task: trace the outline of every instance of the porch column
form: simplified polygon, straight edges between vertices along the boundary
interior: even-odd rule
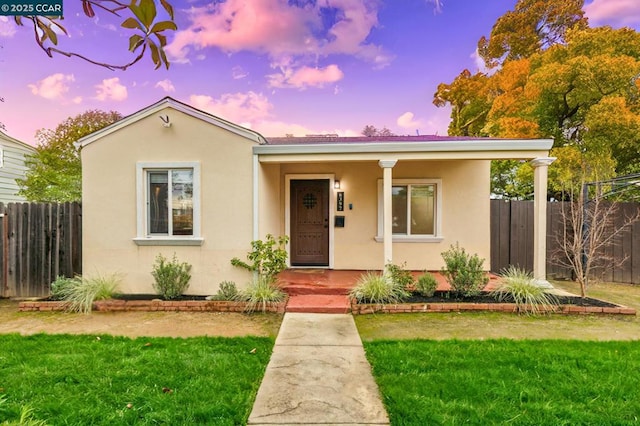
[[[540,287],[553,288],[546,278],[546,260],[547,206],[547,196],[548,166],[557,158],[551,157],[540,157],[532,160],[530,163],[534,168],[534,247],[533,270],[534,278]]]
[[[386,271],[386,265],[392,263],[393,255],[393,239],[392,235],[393,231],[392,224],[392,169],[396,164],[398,160],[380,160],[379,165],[383,170],[383,232],[384,256],[384,265]]]

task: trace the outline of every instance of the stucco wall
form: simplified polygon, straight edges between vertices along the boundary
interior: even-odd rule
[[[233,280],[242,288],[250,280],[250,274],[229,265],[233,256],[244,257],[252,239],[252,141],[172,109],[167,109],[114,132],[82,148],[83,180],[83,270],[85,275],[119,273],[123,279],[122,291],[129,293],[153,293],[151,271],[156,255],[161,253],[170,258],[175,252],[179,260],[192,263],[192,279],[188,294],[216,294],[220,281]],[[181,162],[200,162],[201,235],[204,239],[202,246],[137,246],[133,240],[136,236],[136,162]],[[163,127],[158,115],[169,115],[172,124],[170,128]]]
[[[423,178],[442,179],[442,241],[425,243],[403,242],[393,244],[394,263],[399,264],[406,262],[409,269],[418,269],[439,270],[443,264],[440,253],[457,242],[469,252],[476,253],[485,259],[485,268],[489,269],[490,247],[490,211],[489,194],[490,160],[460,160],[456,161],[399,161],[393,169],[393,179],[419,179]],[[334,228],[334,269],[381,269],[383,262],[383,244],[374,240],[378,230],[378,180],[382,178],[382,170],[376,162],[346,162],[340,163],[282,164],[280,185],[284,187],[286,174],[334,174],[341,183],[341,189],[331,191],[334,198],[338,191],[345,192],[345,211],[333,213],[345,216],[345,228]],[[287,204],[283,195],[280,206],[282,218]],[[281,225],[282,233],[287,232],[283,219]]]

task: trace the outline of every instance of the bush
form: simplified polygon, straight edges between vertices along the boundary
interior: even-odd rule
[[[67,310],[74,312],[88,313],[92,311],[93,302],[97,300],[103,300],[112,298],[114,294],[116,294],[121,280],[118,275],[114,275],[104,276],[98,275],[90,278],[77,276],[72,279],[69,278],[59,277],[51,284],[52,294],[53,298],[67,302]]]
[[[488,281],[488,277],[483,269],[483,265],[484,259],[479,258],[476,254],[472,255],[466,253],[464,249],[459,247],[457,242],[455,246],[451,245],[449,249],[441,254],[446,266],[442,270],[443,274],[453,290],[465,296],[473,296],[479,294]]]
[[[358,302],[379,304],[398,303],[409,297],[409,294],[404,287],[399,286],[390,276],[373,272],[367,272],[360,277],[357,282],[355,287],[349,292],[349,296],[356,299]]]
[[[500,272],[501,280],[499,285],[496,289],[492,291],[492,295],[499,301],[511,301],[517,305],[518,312],[536,315],[554,310],[557,306],[558,302],[555,296],[545,291],[546,290],[536,284],[532,274],[526,271],[512,265]]]
[[[424,274],[419,277],[416,283],[416,289],[422,296],[429,297],[433,296],[437,287],[437,282],[435,277],[429,272],[425,272]]]
[[[154,290],[163,298],[166,300],[174,299],[185,293],[184,292],[188,289],[191,276],[190,273],[192,266],[186,262],[179,263],[175,254],[170,262],[161,254],[157,256],[151,273],[155,280],[153,286]]]
[[[386,265],[386,271],[395,285],[402,289],[406,289],[414,284],[415,280],[410,270],[403,269],[406,267],[406,262],[401,265],[390,264]]]
[[[219,289],[216,295],[207,298],[211,300],[216,300],[229,301],[236,300],[238,296],[238,291],[235,282],[229,281],[224,281],[219,284]]]
[[[273,235],[267,234],[265,241],[257,240],[251,242],[252,251],[247,254],[247,262],[243,261],[238,258],[231,259],[231,264],[234,266],[257,272],[261,276],[266,278],[273,282],[278,273],[286,269],[288,255],[286,249],[286,245],[288,241],[288,236],[281,236],[276,240]]]
[[[286,294],[274,284],[273,280],[266,276],[258,276],[250,285],[248,288],[238,293],[236,300],[247,302],[246,312],[252,312],[258,310],[265,312],[267,307],[276,304],[285,300]]]

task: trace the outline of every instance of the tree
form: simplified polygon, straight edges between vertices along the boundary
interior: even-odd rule
[[[497,20],[493,27],[489,38],[482,36],[478,43],[478,52],[489,68],[496,67],[506,61],[515,60],[528,57],[553,45],[564,43],[567,30],[574,28],[583,29],[588,25],[583,10],[584,0],[519,0],[512,11],[507,12]]]
[[[549,169],[550,193],[570,193],[562,189],[569,173],[587,180],[606,179],[616,175],[640,171],[640,83],[640,34],[629,28],[615,30],[609,27],[589,28],[583,17],[581,0],[551,0],[547,1],[519,0],[514,10],[499,18],[489,39],[480,39],[486,49],[481,53],[488,65],[495,67],[492,74],[463,72],[451,83],[439,85],[433,101],[437,106],[452,105],[449,134],[456,135],[513,138],[554,138],[553,155],[559,158]],[[492,166],[492,193],[505,198],[531,198],[532,175],[528,163],[494,162]]]
[[[106,112],[98,110],[90,110],[76,116],[67,118],[53,130],[49,129],[41,129],[36,134],[38,143],[36,153],[26,158],[27,173],[24,179],[16,180],[20,188],[19,193],[30,201],[43,202],[58,202],[77,201],[81,200],[81,166],[78,149],[74,146],[74,142],[81,138],[121,119],[121,114],[114,111]]]
[[[169,19],[162,19],[158,13],[155,0],[134,0],[130,2],[123,2],[119,0],[81,0],[84,14],[87,18],[95,18],[97,9],[110,15],[126,18],[120,23],[121,27],[134,32],[129,38],[129,50],[136,55],[133,60],[121,65],[105,63],[88,57],[84,54],[63,50],[57,47],[59,42],[58,34],[68,34],[61,17],[45,16],[40,15],[14,16],[17,25],[24,26],[27,22],[31,25],[36,43],[49,57],[58,54],[69,57],[75,57],[100,66],[113,70],[117,69],[124,70],[138,62],[149,52],[156,69],[164,65],[167,69],[169,65],[164,49],[167,43],[166,31],[175,31],[177,27],[174,21],[174,13],[172,5],[166,0],[158,0]]]
[[[372,137],[382,137],[395,136],[395,134],[390,131],[386,126],[381,129],[379,129],[372,125],[366,125],[363,129],[361,133],[363,136]]]
[[[640,213],[622,218],[621,222],[615,220],[619,210],[619,203],[614,202],[615,198],[606,200],[607,192],[616,193],[615,179],[597,185],[594,191],[590,190],[590,185],[582,179],[579,191],[570,195],[570,201],[562,203],[561,222],[560,232],[556,236],[559,248],[551,260],[558,265],[572,270],[581,290],[581,296],[585,297],[587,292],[589,279],[596,270],[603,270],[623,264],[626,259],[616,261],[611,250],[605,250],[615,245],[619,235],[629,226],[640,219]],[[575,185],[570,185],[569,190],[574,192]]]

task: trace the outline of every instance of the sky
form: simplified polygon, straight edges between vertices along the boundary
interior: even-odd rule
[[[52,129],[65,119],[89,110],[115,110],[127,116],[168,96],[261,133],[265,137],[333,133],[345,136],[358,136],[366,125],[385,127],[400,135],[430,134],[447,135],[450,109],[435,107],[431,101],[439,83],[449,83],[465,68],[475,73],[482,65],[475,52],[478,39],[489,34],[497,18],[515,6],[517,0],[207,0],[173,0],[178,31],[169,34],[167,50],[171,68],[155,70],[149,57],[125,71],[112,71],[72,58],[56,55],[51,59],[35,44],[31,27],[18,27],[10,17],[0,16],[0,98],[0,120],[9,135],[35,146],[37,129]],[[129,32],[119,27],[119,21],[99,12],[93,20],[83,15],[80,0],[64,0],[64,22],[69,36],[60,35],[59,48],[84,54],[101,62],[126,63],[133,57],[128,51]],[[631,27],[640,31],[640,0],[585,0],[585,11],[591,26]]]

